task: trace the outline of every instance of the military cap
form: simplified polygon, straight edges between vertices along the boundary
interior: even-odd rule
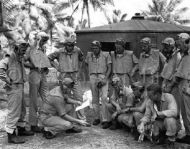
[[[170,45],[174,45],[175,43],[174,39],[170,37],[165,38],[162,42],[164,44]]]
[[[48,34],[42,31],[41,31],[37,33],[37,39],[41,39],[43,37],[49,38]]]
[[[180,39],[186,40],[190,38],[189,34],[185,33],[181,33],[176,36]]]
[[[101,48],[101,43],[98,41],[96,40],[92,42],[91,45],[92,46],[97,46]]]
[[[63,84],[67,86],[72,84],[73,83],[75,82],[70,78],[65,78],[62,80],[62,84]]]
[[[142,82],[138,81],[139,82],[135,82],[131,85],[134,87],[139,88],[143,88],[143,86]]]
[[[117,38],[115,42],[115,44],[121,45],[124,46],[125,44],[125,42],[123,38]]]
[[[151,43],[151,39],[148,37],[144,37],[146,38],[141,39],[141,43],[145,43],[150,44]]]
[[[121,81],[121,80],[118,76],[114,76],[112,79],[112,84],[116,84],[116,83]]]
[[[70,35],[70,36],[65,38],[65,41],[63,43],[67,44],[68,43],[76,43],[76,35],[77,34],[73,33],[71,34]]]

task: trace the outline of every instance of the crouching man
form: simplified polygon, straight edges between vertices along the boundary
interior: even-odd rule
[[[66,133],[72,132],[73,133],[79,133],[83,131],[73,123],[78,124],[85,126],[89,124],[83,120],[80,120],[73,117],[74,113],[74,105],[78,105],[82,104],[78,101],[74,100],[70,98],[69,93],[70,89],[73,87],[74,83],[73,79],[68,78],[64,78],[63,81],[59,82],[59,86],[58,86],[51,90],[49,96],[47,97],[47,101],[43,102],[42,108],[40,112],[40,119],[44,127],[44,131],[43,133],[45,138],[47,139],[51,139],[55,137],[57,133],[64,131],[66,131]]]
[[[120,126],[117,124],[121,124],[127,128],[129,128],[133,127],[133,117],[132,113],[125,113],[125,109],[132,107],[134,102],[134,97],[132,91],[133,90],[129,88],[124,86],[121,79],[118,77],[113,77],[112,81],[113,89],[114,87],[113,93],[110,99],[110,102],[106,104],[106,108],[111,118],[112,124],[110,128],[112,130],[114,130],[118,128]]]
[[[139,132],[141,133],[145,131],[145,125],[149,123],[155,119],[154,123],[152,123],[152,135],[153,141],[159,144],[165,143],[166,140],[167,145],[174,145],[175,139],[175,137],[180,128],[179,129],[180,123],[179,118],[177,110],[177,105],[173,95],[169,93],[162,93],[161,87],[155,84],[151,84],[147,89],[149,98],[152,102],[147,105],[144,117],[141,119],[141,123],[138,127]]]

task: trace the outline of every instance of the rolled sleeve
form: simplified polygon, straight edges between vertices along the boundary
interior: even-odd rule
[[[107,57],[107,64],[111,64],[112,62],[110,54],[108,54]]]
[[[151,121],[152,114],[152,110],[153,102],[152,104],[151,100],[148,100],[146,103],[146,107],[144,116],[143,117],[140,121],[146,124],[147,123]]]
[[[163,64],[166,62],[166,58],[160,51],[159,54],[162,65]]]
[[[56,109],[57,112],[59,116],[64,116],[66,113],[65,109],[65,105],[63,101],[62,102],[63,99],[59,97],[57,97],[56,99],[55,97],[53,104]]]
[[[138,64],[138,59],[133,53],[132,57],[133,61],[134,64]]]
[[[168,99],[164,99],[168,102],[168,105],[167,110],[163,110],[162,113],[167,117],[177,117],[177,105],[175,100],[173,96],[174,95],[168,94],[167,94],[163,97]]]
[[[81,51],[79,47],[78,50],[79,56],[78,54],[79,61],[83,62],[82,61],[84,60],[84,56],[82,51]]]
[[[48,57],[50,61],[55,61],[53,60],[58,59],[60,52],[56,51],[56,52],[49,54]]]
[[[9,62],[9,58],[7,57],[3,59],[0,61],[0,69],[2,69],[7,70],[8,62]]]

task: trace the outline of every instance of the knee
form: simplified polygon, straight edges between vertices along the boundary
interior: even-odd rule
[[[133,115],[134,120],[135,120],[136,125],[137,127],[140,123],[141,118],[143,117],[142,113],[138,112],[134,112]]]
[[[121,123],[125,120],[124,119],[123,115],[119,115],[117,119],[119,123]]]
[[[177,132],[177,126],[176,119],[174,118],[165,118],[164,123],[165,127],[167,132],[166,133],[167,136],[172,136],[176,134]]]

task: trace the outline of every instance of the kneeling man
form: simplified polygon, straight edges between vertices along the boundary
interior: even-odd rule
[[[89,124],[83,120],[80,120],[73,117],[74,113],[74,105],[78,105],[82,104],[78,101],[74,100],[70,98],[69,93],[70,88],[74,85],[74,81],[73,80],[69,78],[65,78],[63,81],[59,82],[59,86],[58,86],[51,90],[49,96],[47,97],[47,101],[44,102],[40,113],[40,119],[44,127],[44,136],[46,139],[50,139],[54,138],[56,134],[63,131],[77,133],[83,131],[75,125],[73,124],[79,124],[85,126]]]

